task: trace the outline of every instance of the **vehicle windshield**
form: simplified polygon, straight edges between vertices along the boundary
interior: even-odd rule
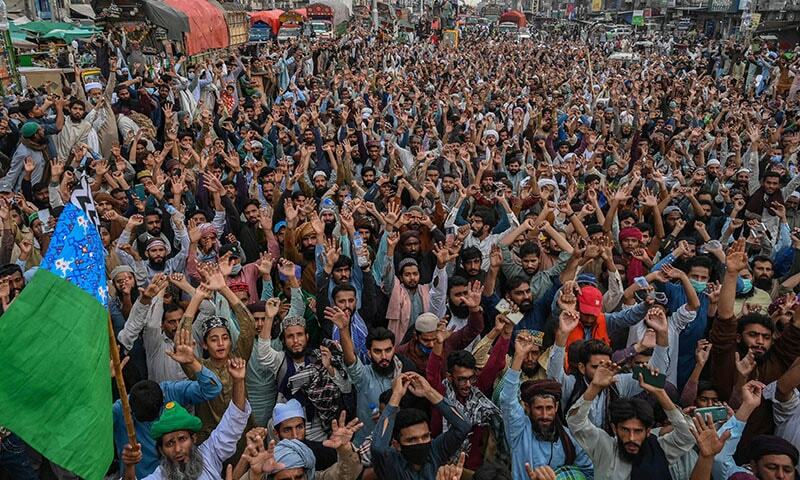
[[[320,33],[324,33],[328,31],[328,27],[327,24],[323,23],[312,23],[311,25],[314,32]]]

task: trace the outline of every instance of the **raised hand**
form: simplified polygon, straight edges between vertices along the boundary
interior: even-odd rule
[[[604,389],[616,382],[616,375],[620,369],[618,365],[609,361],[602,361],[596,370],[591,384]]]
[[[642,374],[640,372],[638,380],[639,384],[642,389],[647,392],[651,394],[655,394],[660,391],[663,391],[663,388],[656,387],[645,382]],[[653,376],[657,376],[659,374],[659,370],[656,368],[648,368]]]
[[[295,273],[296,267],[294,263],[287,259],[283,258],[278,260],[278,265],[279,273],[288,279],[291,278],[295,278]]]
[[[196,360],[195,353],[195,348],[196,344],[189,329],[182,329],[175,332],[174,341],[175,344],[173,352],[166,351],[165,353],[173,360],[184,365],[192,364]]]
[[[465,453],[461,452],[458,460],[456,464],[451,464],[443,465],[437,470],[436,480],[460,480],[462,476],[465,459]]]
[[[700,457],[712,458],[717,454],[721,452],[725,443],[731,437],[731,431],[727,430],[719,437],[711,415],[707,414],[705,419],[698,414],[691,418],[695,428],[691,430],[698,446]]]
[[[258,266],[259,273],[263,276],[269,276],[271,272],[273,264],[271,256],[268,252],[262,252],[259,259],[257,266]]]
[[[166,276],[162,273],[157,273],[145,289],[142,295],[144,298],[151,299],[155,298],[158,295],[168,286],[168,280]]]
[[[751,349],[744,357],[741,357],[739,353],[735,351],[735,363],[738,374],[744,379],[748,379],[750,375],[754,369],[756,365],[755,357]]]
[[[326,262],[326,267],[332,270],[334,265],[339,259],[341,255],[341,247],[335,238],[332,238],[327,240],[324,246],[324,251]]]
[[[530,480],[556,480],[557,477],[554,471],[549,465],[545,465],[537,467],[535,469],[530,466],[530,464],[526,463],[525,466],[527,474]]]
[[[203,279],[204,286],[213,291],[218,291],[223,289],[226,285],[225,279],[218,264],[214,263],[202,263],[198,265],[198,270]]]
[[[283,470],[286,465],[276,462],[274,456],[275,440],[270,441],[267,449],[263,449],[263,436],[259,443],[254,443],[253,447],[248,447],[242,456],[249,464],[254,478],[261,478],[264,474],[268,475],[277,471]]]
[[[766,386],[762,383],[756,380],[751,380],[742,387],[742,407],[747,406],[754,409],[761,404],[762,394],[763,391]]]
[[[341,309],[338,307],[334,306],[332,307],[326,307],[324,314],[326,320],[331,321],[335,325],[341,330],[345,329],[349,326],[350,320],[349,316]]]
[[[745,242],[743,238],[736,240],[730,248],[727,253],[726,261],[727,271],[734,273],[739,272],[747,268],[748,265],[745,250]]]
[[[645,317],[645,324],[657,332],[667,332],[668,328],[668,322],[665,314],[663,309],[659,307],[654,307],[649,309]]]
[[[237,380],[244,380],[246,371],[246,362],[244,359],[236,357],[232,357],[228,359],[227,366],[227,370],[232,379]]]
[[[562,311],[559,317],[559,325],[558,327],[560,332],[569,335],[578,325],[580,321],[580,316],[577,311],[569,310],[562,310]]]
[[[481,305],[483,287],[480,281],[475,280],[475,281],[470,282],[467,292],[466,296],[464,298],[464,305],[471,309],[477,308]]]
[[[433,246],[433,252],[437,260],[437,264],[440,269],[445,267],[451,258],[450,251],[443,243],[439,242],[439,243]]]
[[[695,352],[695,357],[697,364],[704,366],[707,363],[712,345],[707,339],[702,339],[697,342],[697,346]]]
[[[332,420],[331,430],[331,434],[327,440],[323,441],[323,446],[328,448],[337,449],[344,446],[349,446],[352,438],[357,431],[363,427],[363,424],[357,417],[346,423],[346,411],[343,410],[340,414],[338,422],[336,419]]]
[[[577,282],[571,280],[564,283],[561,290],[557,303],[560,310],[577,311],[577,296],[580,291]]]

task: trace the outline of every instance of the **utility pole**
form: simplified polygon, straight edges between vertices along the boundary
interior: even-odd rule
[[[372,0],[372,14],[373,30],[377,35],[377,33],[379,29],[378,6],[377,8],[378,3],[377,0]]]

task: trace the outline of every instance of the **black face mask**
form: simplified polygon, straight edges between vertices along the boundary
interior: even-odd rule
[[[451,302],[449,305],[449,309],[451,313],[454,317],[463,319],[469,317],[469,307],[465,305],[453,305]]]
[[[417,444],[406,446],[402,446],[401,451],[402,456],[410,463],[414,465],[421,466],[425,464],[430,454],[431,446],[431,442]]]

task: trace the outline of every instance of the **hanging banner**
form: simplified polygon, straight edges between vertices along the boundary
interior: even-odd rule
[[[633,10],[632,19],[631,24],[634,26],[643,26],[644,24],[644,11],[642,10]]]

